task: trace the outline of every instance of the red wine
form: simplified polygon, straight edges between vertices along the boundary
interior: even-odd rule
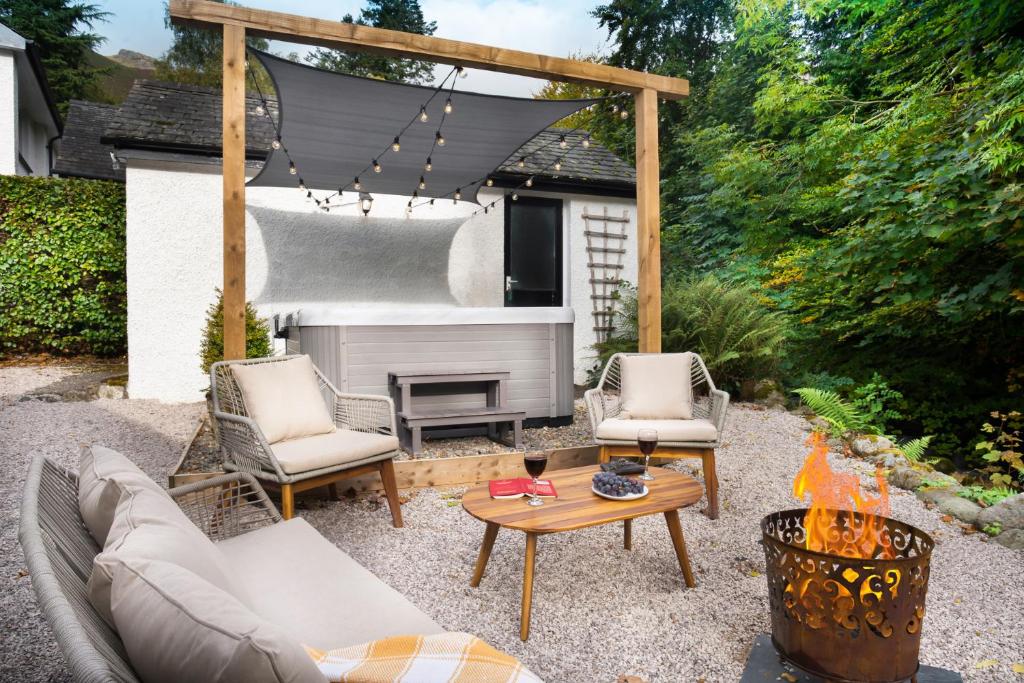
[[[535,455],[529,455],[525,456],[524,461],[525,468],[527,472],[531,477],[536,478],[540,476],[545,470],[547,462],[547,454],[537,454]]]
[[[638,439],[638,445],[640,450],[643,455],[648,456],[652,454],[656,447],[658,442],[656,440]]]

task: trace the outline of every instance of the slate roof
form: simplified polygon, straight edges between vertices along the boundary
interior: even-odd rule
[[[125,173],[123,167],[114,170],[111,154],[114,146],[101,143],[101,138],[108,123],[118,111],[118,106],[71,99],[69,107],[63,135],[58,146],[58,152],[53,171],[62,176],[125,181]]]
[[[143,149],[219,156],[221,141],[221,92],[211,88],[138,79],[120,109],[112,118],[102,140],[119,148]],[[634,168],[593,140],[587,149],[576,143],[583,139],[584,133],[551,128],[543,131],[512,155],[496,171],[496,179],[503,185],[516,184],[532,174],[537,180],[537,188],[542,189],[542,180],[547,179],[550,185],[599,186],[631,191],[635,184]],[[259,100],[250,95],[247,108],[246,153],[249,159],[263,160],[273,138],[273,127],[265,116],[257,116],[254,110]],[[551,167],[558,156],[563,157],[561,172],[555,172]],[[570,146],[563,151],[557,143],[564,133]],[[526,156],[528,161],[524,169],[517,168],[518,158]],[[276,102],[270,101],[270,109],[276,116]]]

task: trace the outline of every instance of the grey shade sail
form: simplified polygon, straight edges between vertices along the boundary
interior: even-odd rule
[[[249,184],[255,186],[297,186],[300,176],[307,188],[331,191],[350,190],[357,174],[364,192],[411,196],[415,190],[420,197],[449,197],[460,187],[463,199],[473,201],[481,181],[527,141],[551,124],[600,100],[538,100],[453,91],[450,95],[454,111],[444,114],[449,88],[442,90],[426,105],[427,123],[416,119],[400,137],[400,152],[390,150],[394,138],[418,113],[436,89],[334,73],[251,50],[270,73],[278,96],[282,150],[272,150],[262,170]],[[433,145],[439,128],[445,140],[444,146]],[[378,159],[383,171],[375,173],[372,169],[373,160]],[[289,172],[289,156],[297,168],[297,176]],[[428,173],[423,167],[429,154],[433,168]],[[422,175],[427,188],[417,188]]]

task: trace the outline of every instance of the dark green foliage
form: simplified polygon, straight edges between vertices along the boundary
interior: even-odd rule
[[[716,382],[726,388],[735,389],[743,380],[758,380],[772,375],[783,352],[787,331],[785,317],[767,309],[749,289],[740,285],[729,285],[709,275],[699,278],[682,278],[664,283],[662,299],[662,351],[667,352],[695,351],[700,354]],[[617,335],[598,347],[602,364],[615,352],[637,350],[637,310],[635,292],[627,289],[622,295]]]
[[[0,176],[0,355],[40,352],[75,354],[113,355],[125,353],[126,336],[125,239],[125,193],[123,184],[90,180]]]
[[[208,310],[200,351],[201,367],[204,373],[208,373],[212,364],[223,359],[223,295],[220,289],[216,290],[217,300]],[[246,302],[246,358],[257,358],[270,356],[272,351],[269,328],[267,322],[259,317],[251,302]]]
[[[27,39],[33,41],[40,51],[48,82],[59,108],[65,112],[68,100],[86,97],[92,90],[102,70],[89,64],[89,54],[105,40],[100,36],[87,31],[95,22],[104,20],[109,14],[100,10],[97,5],[69,0],[0,0],[0,22]]]
[[[425,83],[431,80],[433,66],[430,62],[395,58],[360,52],[350,52],[328,48],[316,48],[305,60],[319,68],[342,73],[408,83]],[[433,35],[437,27],[436,21],[426,22],[418,0],[369,0],[357,19],[350,14],[344,16],[341,21],[424,35]]]

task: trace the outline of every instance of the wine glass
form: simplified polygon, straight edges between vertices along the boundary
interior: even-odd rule
[[[545,470],[547,463],[547,452],[534,452],[525,454],[524,460],[525,469],[532,479],[532,489],[527,504],[531,506],[540,506],[544,504],[542,500],[537,496],[538,478]]]
[[[645,467],[644,471],[638,478],[645,481],[650,481],[656,478],[649,473],[649,463],[651,455],[654,451],[658,442],[658,432],[654,429],[644,428],[637,431],[637,437],[638,445],[641,452],[645,457]]]

